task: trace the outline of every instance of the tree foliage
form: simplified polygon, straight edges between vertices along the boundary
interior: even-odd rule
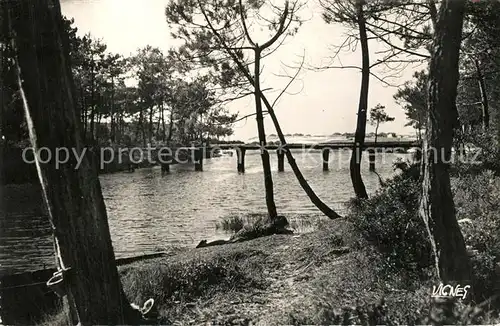
[[[375,142],[376,142],[378,134],[378,129],[381,123],[390,122],[395,120],[395,118],[388,115],[385,111],[385,106],[381,105],[382,104],[377,104],[375,107],[370,110],[370,114],[369,121],[370,119],[370,124],[376,128],[375,135]]]
[[[427,102],[427,84],[428,76],[425,70],[415,72],[413,76],[414,80],[405,82],[397,91],[393,96],[397,103],[402,107],[405,113],[408,122],[404,125],[413,127],[417,132],[417,138],[421,140],[421,135],[422,131],[425,127],[426,122]]]

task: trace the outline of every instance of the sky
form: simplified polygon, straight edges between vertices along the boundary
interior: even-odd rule
[[[330,135],[336,132],[355,132],[361,75],[357,69],[333,69],[318,71],[303,69],[296,80],[276,104],[275,111],[285,134],[299,133],[317,135]],[[126,55],[134,54],[137,49],[148,45],[155,46],[165,51],[179,43],[170,38],[170,30],[164,15],[164,10],[168,0],[61,0],[62,14],[74,19],[80,35],[90,32],[94,37],[102,39],[108,46],[109,51]],[[263,71],[261,77],[262,89],[273,88],[267,95],[271,102],[289,82],[289,78],[279,77],[285,74],[291,75],[295,74],[294,67],[304,58],[306,65],[315,66],[331,64],[332,46],[341,44],[345,38],[345,30],[343,26],[326,24],[321,17],[321,10],[315,0],[309,0],[306,7],[298,14],[306,21],[293,37],[288,37],[279,49],[262,61]],[[393,101],[393,95],[398,88],[387,86],[372,77],[370,83],[368,107],[372,108],[379,103],[385,106],[388,114],[395,117],[395,121],[383,125],[378,129],[382,132],[391,132],[413,135],[413,128],[403,126],[407,123],[403,109]],[[258,135],[254,116],[234,124],[234,135],[228,138],[246,140]],[[254,97],[250,97],[227,104],[230,111],[244,116],[254,112]],[[340,55],[340,59],[344,65],[361,65],[361,55],[358,47],[355,52],[349,51]],[[398,78],[390,79],[391,84],[398,85],[411,78],[414,71],[425,68],[421,66],[407,68]],[[370,41],[370,55],[373,61],[381,46],[374,41]],[[276,133],[271,120],[268,116],[265,120],[267,134]],[[255,41],[261,43],[267,40],[265,33],[260,32]],[[374,131],[374,127],[368,125],[367,132]]]

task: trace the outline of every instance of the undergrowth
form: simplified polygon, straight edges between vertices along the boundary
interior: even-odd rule
[[[428,300],[432,284],[433,276],[432,267],[433,259],[426,229],[418,213],[419,198],[421,189],[419,179],[419,165],[398,164],[402,171],[399,175],[388,181],[374,196],[366,200],[352,200],[350,218],[359,234],[369,242],[383,258],[377,262],[378,269],[376,273],[380,278],[389,280],[395,273],[402,275],[407,285],[402,288],[409,289],[410,283],[421,284],[426,284],[425,293]],[[461,166],[452,177],[453,191],[457,215],[471,260],[473,279],[474,302],[483,302],[499,292],[496,269],[500,256],[500,222],[498,215],[500,204],[500,179],[496,176],[495,171],[485,170],[478,172],[474,166],[468,169]],[[434,318],[440,317],[449,322],[474,323],[483,320],[492,320],[496,314],[495,310],[482,309],[472,320],[465,316],[475,309],[473,305],[467,306],[463,303],[456,303],[453,309],[457,315],[444,316],[434,313]],[[421,317],[414,316],[414,320],[431,320],[432,310],[437,305],[422,301],[413,302],[412,311],[428,311]],[[395,304],[401,309],[401,304]]]
[[[235,289],[242,290],[248,288],[261,288],[264,284],[260,267],[251,263],[249,257],[261,254],[255,250],[233,251],[226,254],[211,254],[186,256],[186,259],[175,259],[147,264],[136,265],[123,268],[120,272],[124,290],[131,302],[141,304],[150,298],[153,298],[158,309],[165,311],[169,311],[173,305],[189,303],[208,297],[217,292],[227,292]]]

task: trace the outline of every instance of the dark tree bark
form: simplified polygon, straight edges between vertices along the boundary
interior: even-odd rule
[[[80,97],[82,102],[81,111],[80,116],[81,114],[81,123],[83,130],[83,134],[82,132],[84,139],[85,139],[87,131],[87,112],[86,99],[84,93],[84,89],[82,85],[80,85]]]
[[[111,324],[127,324],[137,322],[135,312],[130,306],[123,292],[115,263],[105,207],[97,174],[86,155],[80,167],[76,168],[76,159],[70,154],[70,161],[57,168],[54,161],[39,166],[39,174],[55,236],[59,268],[72,268],[65,279],[68,285],[68,298],[75,304],[79,321],[82,325]],[[41,0],[3,1],[0,5],[7,6],[17,49],[19,80],[25,95],[25,111],[30,131],[30,137],[34,148],[47,147],[54,153],[56,148],[74,149],[80,154],[85,147],[81,136],[75,99],[75,90],[72,77],[66,61],[68,57],[67,49],[62,50],[62,22],[59,1]]]
[[[485,131],[486,132],[489,128],[490,117],[489,112],[489,106],[485,83],[483,74],[482,73],[479,61],[476,58],[474,61],[476,69],[479,86],[481,96],[482,112],[483,131]]]
[[[274,193],[272,175],[270,164],[269,152],[264,148],[266,145],[266,138],[264,126],[264,121],[262,107],[262,103],[260,85],[260,65],[261,51],[257,44],[255,50],[254,79],[256,110],[256,116],[258,131],[259,141],[261,148],[261,156],[263,168],[265,188],[266,204],[270,219],[277,219],[277,211],[274,198]]]
[[[367,112],[368,100],[369,80],[370,74],[368,41],[363,7],[364,5],[364,0],[358,0],[356,4],[357,6],[357,21],[359,30],[362,56],[362,75],[360,95],[357,118],[357,124],[355,134],[354,144],[350,162],[350,172],[352,184],[357,198],[368,198],[367,192],[361,175],[361,168],[362,150],[364,146],[366,131]]]
[[[99,95],[98,99],[99,99],[98,103],[98,107],[102,109],[98,111],[100,112],[96,112],[96,116],[97,118],[95,124],[96,124],[95,129],[95,135],[94,140],[95,138],[95,144],[99,144],[100,136],[100,131],[102,130],[101,125],[102,118],[103,114],[102,110],[105,105],[104,97],[100,95]]]
[[[428,6],[432,24],[434,31],[436,30],[437,22],[437,14],[438,16],[436,5],[436,1],[434,0],[427,0],[427,4]]]
[[[163,138],[161,134],[161,130],[162,122],[164,114],[164,107],[162,102],[159,106],[159,110],[160,116],[157,121],[156,124],[156,137],[157,141],[158,141]],[[163,132],[164,134],[164,129]]]
[[[110,138],[113,144],[114,143],[116,142],[115,132],[116,134],[115,126],[114,97],[115,88],[114,83],[114,76],[111,76],[111,85],[112,89],[111,94],[110,113]]]
[[[166,139],[167,144],[170,144],[172,137],[173,132],[173,128],[174,122],[173,123],[174,114],[174,110],[172,106],[170,115],[169,130],[168,135]]]
[[[144,148],[146,145],[146,141],[144,123],[144,110],[142,106],[141,106],[139,110],[139,118],[136,129],[135,137],[137,142],[139,138],[139,133],[141,133],[143,146]]]
[[[154,109],[154,105],[151,105],[150,111],[149,114],[149,118],[148,135],[148,141],[151,145],[153,134],[153,128],[154,124],[153,121]]]
[[[459,76],[459,54],[462,32],[462,25],[464,16],[465,0],[444,0],[441,5],[434,38],[433,52],[431,57],[429,83],[429,104],[428,122],[424,142],[423,188],[420,210],[420,214],[428,230],[435,257],[438,275],[443,282],[457,281],[462,283],[470,280],[470,263],[466,250],[463,237],[456,219],[454,202],[450,184],[449,167],[454,130],[457,125],[458,114],[456,107],[456,99]]]
[[[92,57],[91,66],[91,93],[90,114],[90,127],[89,125],[90,139],[93,140],[94,138],[95,118],[95,75],[94,71],[95,65],[94,59]]]
[[[165,142],[166,136],[166,131],[165,114],[165,109],[166,108],[162,107],[161,117],[162,131],[161,139]]]

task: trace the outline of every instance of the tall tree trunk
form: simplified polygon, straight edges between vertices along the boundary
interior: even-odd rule
[[[485,83],[483,74],[482,73],[479,61],[476,58],[474,61],[476,69],[479,86],[481,97],[482,109],[482,113],[483,131],[486,132],[489,128],[489,122],[490,118],[489,113],[489,106]]]
[[[162,123],[162,132],[161,139],[162,139],[164,143],[166,139],[166,128],[164,107],[162,107],[161,119]]]
[[[338,214],[322,201],[316,194],[302,174],[290,150],[287,150],[287,143],[280,125],[272,106],[269,102],[264,94],[258,89],[255,88],[256,83],[255,79],[252,77],[247,68],[235,54],[227,46],[216,30],[211,26],[212,30],[238,67],[240,71],[254,87],[256,90],[256,94],[260,96],[266,107],[275,127],[286,156],[291,168],[299,183],[313,204],[322,212],[331,219],[342,217]],[[219,136],[217,136],[218,140]]]
[[[459,55],[465,4],[465,0],[444,0],[440,8],[430,65],[428,122],[424,142],[424,155],[425,163],[423,169],[423,189],[420,207],[420,212],[429,234],[436,261],[437,274],[443,282],[457,281],[461,284],[470,280],[470,263],[466,251],[463,237],[456,219],[454,202],[450,184],[449,167],[454,129],[457,124],[458,115],[456,105],[457,86],[459,77]]]
[[[120,129],[119,136],[122,141],[124,138],[125,133],[125,129],[127,126],[127,125],[124,120],[124,112],[122,109],[119,113],[119,131]]]
[[[146,147],[147,138],[146,134],[147,122],[146,117],[144,117],[144,114],[142,110],[141,113],[143,116],[141,120],[141,129],[142,143],[142,147]]]
[[[6,52],[8,50],[4,47],[0,47],[0,137],[5,135],[5,127],[4,117],[7,106],[8,91],[6,86],[5,79],[8,63],[7,58],[8,56]],[[4,184],[4,173],[5,169],[3,167],[4,154],[3,153],[4,141],[8,139],[0,139],[0,185]],[[6,30],[5,26],[6,22],[3,18],[4,15],[1,6],[0,9],[0,30],[2,31]]]
[[[266,203],[269,216],[271,220],[277,218],[277,211],[274,198],[274,193],[272,175],[270,163],[269,152],[264,148],[266,145],[266,138],[264,124],[260,86],[260,63],[261,51],[257,45],[255,49],[254,81],[256,108],[256,116],[259,140],[261,148],[261,154],[264,176]]]
[[[80,95],[82,103],[81,113],[81,117],[83,132],[83,136],[85,140],[87,129],[87,109],[86,102],[85,93],[83,85],[80,85]]]
[[[95,84],[94,86],[95,81],[94,64],[94,60],[92,56],[91,65],[91,92],[90,121],[90,128],[89,130],[90,134],[91,140],[92,142],[94,138],[95,110]]]
[[[362,75],[360,95],[357,118],[357,123],[353,149],[350,162],[350,172],[352,184],[357,198],[368,198],[365,186],[361,174],[361,166],[362,152],[365,140],[367,114],[369,82],[370,73],[368,41],[363,7],[364,5],[364,0],[357,0],[357,21],[359,30],[362,56]]]
[[[167,144],[171,145],[170,144],[172,138],[173,130],[173,126],[174,110],[172,106],[170,115],[169,130],[168,135],[166,140]]]
[[[340,218],[341,216],[332,209],[321,200],[310,186],[300,170],[295,160],[291,151],[287,147],[287,143],[285,137],[278,120],[274,112],[273,108],[265,96],[261,92],[261,96],[263,101],[272,120],[283,148],[285,151],[285,155],[290,166],[300,185],[313,204],[324,214],[331,219]]]
[[[136,314],[129,304],[121,286],[115,262],[105,207],[96,170],[85,156],[80,167],[76,168],[76,159],[70,154],[70,161],[57,168],[53,161],[42,165],[36,163],[45,199],[55,235],[59,268],[71,268],[65,278],[68,289],[68,296],[75,304],[79,321],[82,325],[134,323]],[[45,147],[50,149],[52,153],[58,148],[75,149],[79,154],[85,149],[79,128],[75,99],[75,90],[71,73],[66,64],[68,49],[62,50],[62,22],[59,1],[41,0],[20,0],[1,2],[9,7],[17,49],[19,68],[19,86],[23,80],[22,94],[32,145],[36,148]]]
[[[259,91],[262,101],[263,101],[272,120],[289,164],[300,185],[313,204],[324,214],[331,219],[342,217],[327,205],[318,197],[305,178],[299,168],[291,151],[287,149],[287,142],[276,115],[272,106],[265,96],[259,89]],[[245,67],[239,60],[238,58],[233,56],[234,62],[238,65],[241,72],[244,73],[247,78],[252,85],[257,84]]]
[[[148,141],[150,145],[152,142],[153,132],[153,128],[154,124],[153,123],[154,105],[151,105],[149,115],[148,135]]]
[[[164,108],[163,107],[163,103],[159,106],[159,110],[160,116],[158,117],[156,129],[156,138],[158,142],[161,138],[162,140],[161,133],[161,124],[163,117],[163,112]]]
[[[436,5],[436,0],[427,0],[427,4],[429,9],[430,16],[434,32],[436,30],[437,22],[437,14],[438,16]]]
[[[139,139],[139,135],[140,131],[142,135],[142,142],[145,147],[145,136],[143,123],[144,117],[144,111],[142,107],[142,105],[139,110],[139,119],[136,128],[135,139],[136,137],[136,143]]]
[[[96,134],[95,139],[97,144],[100,138],[100,131],[104,129],[101,127],[101,123],[103,114],[102,112],[98,112],[97,114],[96,129]],[[101,107],[105,104],[103,103],[102,102]]]
[[[159,141],[161,138],[161,115],[156,122],[156,136],[155,136],[157,141]]]
[[[110,138],[113,144],[116,140],[115,133],[115,121],[114,102],[114,88],[115,90],[114,83],[114,76],[111,77],[112,89],[111,94],[110,113]]]

